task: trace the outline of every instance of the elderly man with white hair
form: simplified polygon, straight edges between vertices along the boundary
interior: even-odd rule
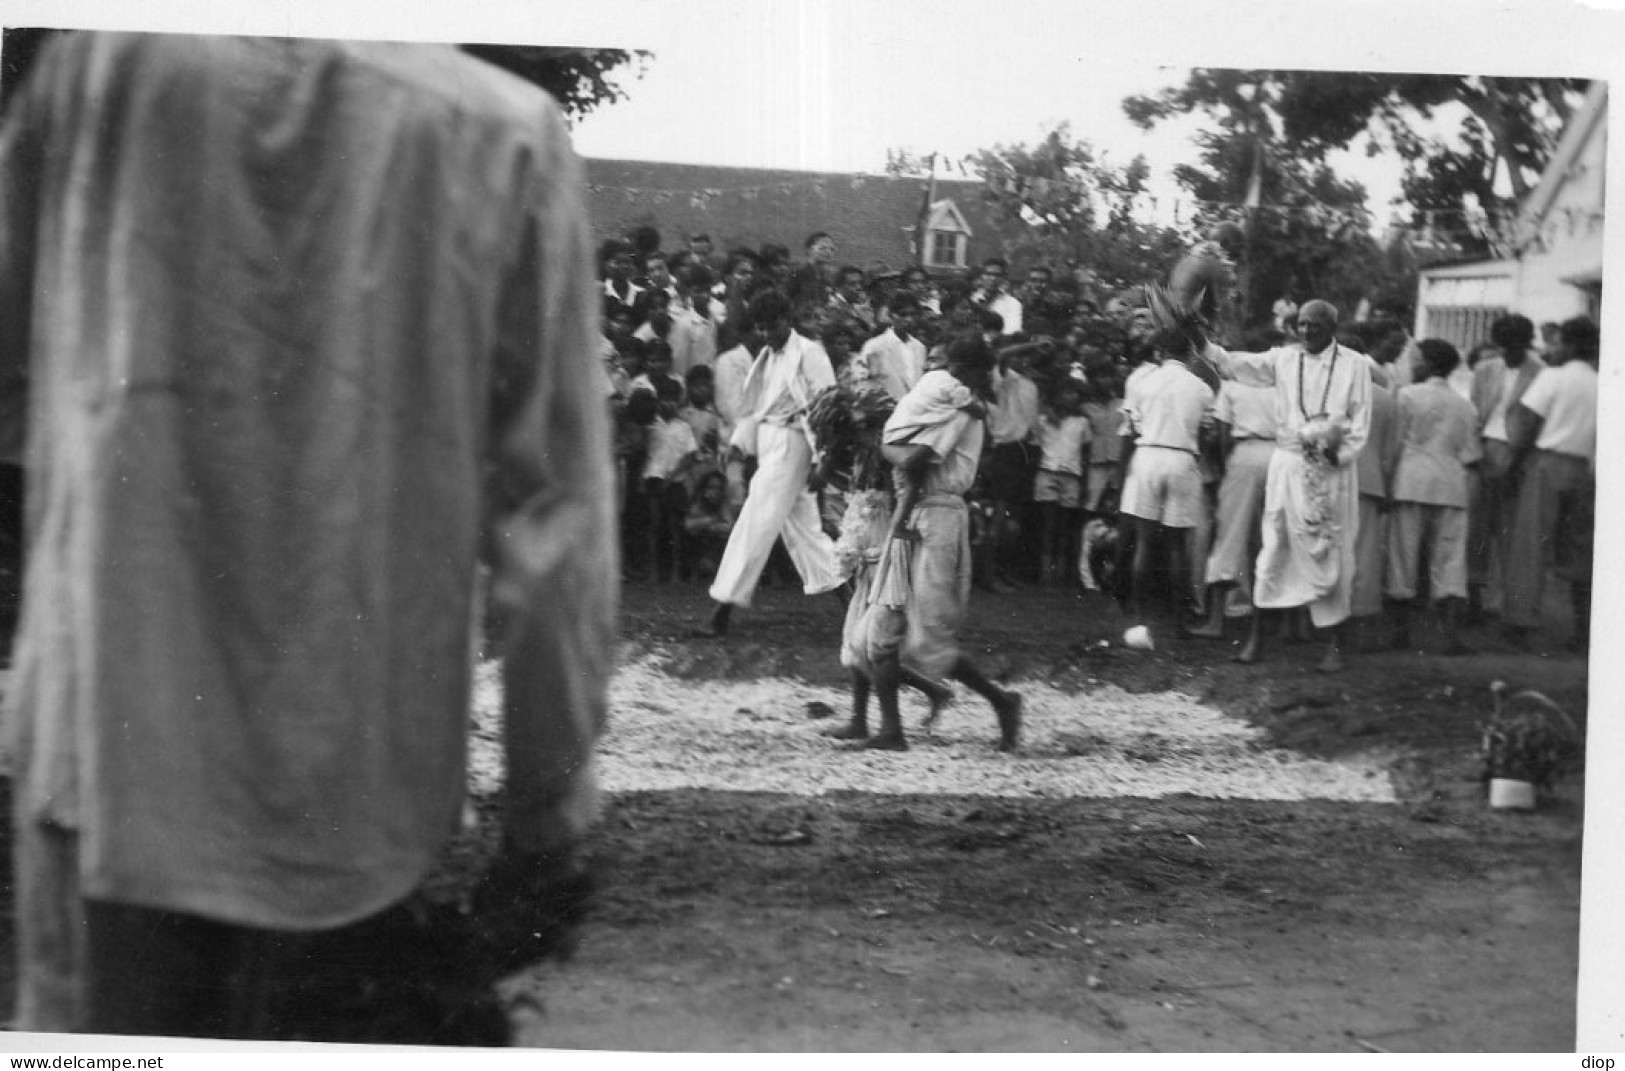
[[[1325,300],[1305,302],[1297,316],[1301,342],[1258,353],[1234,353],[1210,343],[1205,352],[1225,377],[1276,390],[1277,439],[1266,482],[1262,548],[1256,563],[1253,625],[1238,660],[1249,664],[1262,659],[1264,612],[1307,607],[1313,624],[1328,635],[1328,648],[1318,668],[1328,672],[1342,668],[1340,625],[1349,617],[1359,516],[1355,462],[1368,437],[1371,406],[1370,358],[1336,341],[1337,309]]]

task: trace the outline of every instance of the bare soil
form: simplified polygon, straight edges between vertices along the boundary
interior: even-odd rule
[[[685,790],[616,796],[594,851],[604,885],[572,960],[531,968],[505,984],[518,1043],[548,1047],[647,1050],[1015,1050],[1572,1051],[1574,1042],[1583,776],[1576,770],[1529,815],[1488,810],[1474,752],[1492,678],[1542,690],[1583,721],[1587,703],[1585,658],[1555,650],[1566,634],[1557,622],[1529,654],[1497,647],[1488,630],[1468,635],[1485,653],[1463,657],[1383,650],[1357,654],[1341,675],[1314,673],[1316,647],[1278,643],[1263,666],[1233,665],[1234,643],[1161,638],[1154,653],[1121,648],[1122,618],[1104,597],[1028,587],[1009,597],[976,594],[968,640],[995,677],[1079,686],[1101,679],[1131,691],[1184,690],[1267,730],[1272,743],[1319,757],[1388,749],[1400,804],[1287,803],[1194,798],[1019,800],[944,796],[786,795]],[[765,590],[725,644],[684,638],[707,608],[698,588],[629,587],[622,627],[629,651],[665,649],[672,673],[695,677],[781,676],[837,684],[838,605],[783,589]]]
[[[1545,692],[1584,724],[1587,661],[1555,647],[1567,637],[1558,616],[1531,653],[1498,648],[1487,631],[1468,634],[1484,653],[1448,659],[1424,631],[1424,651],[1356,653],[1340,675],[1314,673],[1318,648],[1279,642],[1259,667],[1231,663],[1236,644],[1159,636],[1156,652],[1122,649],[1123,618],[1103,596],[1027,587],[1010,596],[975,595],[966,641],[985,669],[1006,682],[1040,681],[1084,694],[1102,681],[1133,692],[1183,691],[1267,731],[1270,744],[1317,757],[1386,754],[1400,803],[1264,802],[1200,797],[1019,799],[946,795],[794,794],[689,789],[616,793],[589,853],[598,888],[572,938],[532,930],[523,911],[490,923],[460,911],[494,841],[496,807],[483,800],[478,825],[455,845],[424,896],[375,922],[318,940],[284,982],[278,1038],[628,1050],[1573,1051],[1584,773],[1576,769],[1529,814],[1488,810],[1474,752],[1492,678]],[[835,656],[842,608],[782,587],[764,590],[725,643],[687,638],[710,607],[698,586],[628,586],[621,630],[626,659],[657,653],[669,675],[706,681],[776,678],[839,686],[846,681]],[[0,1001],[13,990],[9,876],[0,871]],[[962,697],[954,717],[985,720],[990,749],[996,730],[973,697]]]

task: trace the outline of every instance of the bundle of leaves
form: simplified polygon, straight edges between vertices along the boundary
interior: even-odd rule
[[[1549,786],[1580,753],[1581,736],[1573,720],[1557,705],[1537,692],[1523,691],[1505,699],[1506,684],[1497,680],[1491,687],[1496,700],[1490,718],[1484,723],[1480,748],[1484,777],[1526,781],[1539,786]]]
[[[863,490],[884,486],[885,468],[880,452],[881,433],[895,406],[887,391],[877,386],[867,386],[854,390],[841,386],[827,388],[813,399],[806,415],[819,452],[833,461],[834,468],[849,490]]]

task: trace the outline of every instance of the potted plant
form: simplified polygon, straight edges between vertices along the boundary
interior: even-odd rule
[[[1484,723],[1480,750],[1491,808],[1529,810],[1535,806],[1537,790],[1551,786],[1567,764],[1578,753],[1581,736],[1573,720],[1556,703],[1537,692],[1526,690],[1508,696],[1506,683],[1497,680],[1491,684],[1493,707],[1489,719]]]

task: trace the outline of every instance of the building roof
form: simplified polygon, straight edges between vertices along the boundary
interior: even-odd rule
[[[659,230],[664,249],[681,249],[692,234],[709,234],[717,251],[782,243],[799,259],[808,233],[828,231],[837,243],[837,261],[869,268],[881,262],[894,270],[914,261],[913,232],[928,192],[925,179],[843,173],[745,168],[589,158],[585,161],[594,231],[601,238],[623,234],[634,226],[651,225]],[[971,234],[966,255],[969,263],[1006,253],[1004,239],[1018,234],[1024,225],[998,220],[995,209],[983,202],[981,181],[936,180],[935,202],[949,201]]]

